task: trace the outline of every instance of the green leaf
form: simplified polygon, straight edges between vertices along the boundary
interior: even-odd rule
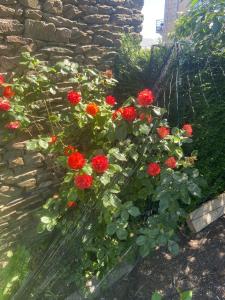
[[[140,254],[143,258],[144,257],[148,256],[151,250],[149,245],[148,244],[144,244],[144,245],[140,247],[139,252],[140,250]]]
[[[123,221],[127,221],[129,218],[129,213],[125,210],[123,210],[121,214],[121,218]]]
[[[153,111],[157,117],[158,116],[159,116],[163,115],[166,111],[164,108],[156,107],[155,108],[154,106]]]
[[[129,208],[128,211],[128,212],[131,216],[136,217],[140,215],[141,214],[139,208],[135,206],[133,206]]]
[[[44,216],[42,217],[41,218],[41,222],[45,224],[47,224],[51,222],[51,219],[49,217],[45,216]]]
[[[126,240],[128,236],[128,234],[127,230],[123,228],[119,228],[116,232],[117,236],[119,240]]]
[[[181,293],[180,294],[180,300],[191,300],[193,296],[193,292],[191,291],[186,291]]]
[[[118,148],[113,148],[109,150],[109,154],[110,154],[116,158],[117,160],[121,161],[125,161],[127,160],[125,155],[123,153],[122,154]]]
[[[145,124],[141,124],[139,127],[139,132],[144,135],[148,135],[149,134],[151,129],[150,126],[149,126]]]
[[[176,256],[179,254],[179,246],[176,242],[172,241],[169,241],[168,244],[168,248],[171,253],[172,254]]]
[[[105,174],[100,177],[100,179],[101,183],[105,186],[110,183],[110,176],[105,173]]]
[[[37,140],[29,140],[31,141],[27,141],[26,144],[26,149],[29,150],[34,150],[38,148],[38,144]]]
[[[46,149],[47,149],[49,145],[48,141],[41,139],[39,139],[38,143],[41,148]]]
[[[115,223],[110,223],[109,225],[108,223],[106,230],[107,234],[111,236],[112,235],[116,232],[116,229],[117,227]]]
[[[118,172],[116,173],[122,172],[123,168],[122,170],[122,167],[116,164],[110,164],[110,170],[114,171],[112,172]]]
[[[116,127],[115,132],[115,138],[119,140],[123,140],[126,139],[128,132],[127,126],[125,122],[120,125],[121,126]]]
[[[93,170],[91,166],[87,164],[82,168],[82,170],[83,172],[89,175],[91,175],[93,172]]]
[[[77,189],[76,191],[75,187],[71,187],[73,188],[70,188],[69,193],[68,191],[67,199],[71,201],[76,200],[77,196]]]
[[[68,183],[73,180],[74,176],[74,173],[67,173],[65,177],[64,178],[64,183]]]
[[[188,185],[188,189],[191,194],[199,198],[201,198],[201,189],[193,182],[189,182]]]
[[[144,245],[146,242],[146,237],[142,235],[140,236],[136,239],[136,244],[140,246]]]
[[[191,5],[191,6],[195,6],[199,1],[200,0],[192,0]]]
[[[163,299],[161,295],[157,292],[154,292],[154,293],[151,298],[151,300],[162,300]]]

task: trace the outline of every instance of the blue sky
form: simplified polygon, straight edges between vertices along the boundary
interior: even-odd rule
[[[142,34],[144,38],[150,38],[157,39],[161,36],[155,32],[156,22],[157,19],[163,19],[164,17],[164,6],[165,0],[145,0],[144,3],[144,7],[142,13],[143,11],[144,16],[144,20]]]

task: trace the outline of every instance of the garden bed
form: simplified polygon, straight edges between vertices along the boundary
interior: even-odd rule
[[[225,265],[224,261],[225,251],[225,216],[213,223],[201,232],[193,235],[191,240],[184,236],[181,237],[181,254],[173,259],[166,251],[158,251],[154,256],[148,257],[140,262],[129,275],[125,276],[121,281],[113,286],[101,300],[149,300],[154,291],[162,291],[165,300],[177,300],[177,295],[176,288],[183,290],[193,290],[193,300],[220,300],[225,299]]]

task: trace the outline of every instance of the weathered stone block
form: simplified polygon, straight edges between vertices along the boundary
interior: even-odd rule
[[[29,19],[38,20],[40,20],[42,17],[43,13],[39,10],[26,9],[25,12],[25,17]]]
[[[70,20],[62,17],[60,16],[54,16],[54,17],[47,15],[49,14],[44,14],[43,17],[46,22],[55,24],[56,27],[65,27],[70,29],[71,28],[77,25],[77,22],[75,21]]]
[[[82,11],[77,8],[76,6],[69,4],[68,5],[64,5],[63,10],[63,16],[66,18],[70,19],[74,19],[78,17],[82,14]]]
[[[65,43],[69,43],[69,41],[71,37],[71,30],[67,28],[59,28],[57,29],[56,30],[55,36],[55,40],[56,42]]]
[[[125,2],[125,0],[98,0],[98,3],[107,5],[112,6],[116,6],[123,5]]]
[[[87,43],[85,44],[89,44],[91,42],[92,38],[91,36],[75,27],[75,28],[72,29],[71,41],[73,42],[77,42],[76,41],[82,44]]]
[[[18,20],[0,19],[0,33],[11,34],[21,34],[24,28],[23,24],[21,24]]]
[[[25,149],[26,147],[26,142],[14,142],[11,146],[10,144],[10,148],[17,149]]]
[[[116,10],[116,14],[121,14],[132,15],[133,12],[132,9],[126,8],[127,7],[118,6],[120,7],[116,7],[115,12]]]
[[[24,165],[24,161],[22,157],[18,157],[9,161],[9,166],[13,168],[16,167],[23,166]]]
[[[20,56],[15,56],[11,57],[5,56],[0,56],[0,72],[6,72],[14,70],[14,71],[18,68],[20,59]]]
[[[112,15],[111,20],[114,24],[122,26],[129,24],[132,22],[132,17],[127,15],[121,14],[114,14],[116,15]]]
[[[1,45],[0,43],[0,55],[7,55],[9,53],[13,54],[15,53],[17,49],[16,50],[13,46],[7,45]]]
[[[15,9],[11,8],[6,6],[0,5],[0,17],[5,18],[9,18],[13,16],[14,16],[15,12]]]
[[[46,53],[60,55],[64,55],[73,54],[73,51],[66,48],[58,47],[46,47],[40,50]]]
[[[138,15],[133,15],[130,23],[129,24],[134,26],[138,26],[142,24],[143,20],[143,15],[141,14],[136,14]]]
[[[27,166],[42,166],[44,161],[44,156],[40,153],[26,153],[24,156],[24,161]]]
[[[56,30],[55,25],[51,23],[49,24],[42,21],[39,21],[28,19],[25,22],[25,36],[28,37],[32,37],[30,38],[46,41],[55,41],[55,34]]]
[[[110,16],[106,15],[99,15],[98,14],[94,15],[86,16],[83,18],[86,23],[89,24],[104,24],[108,22],[110,18]]]
[[[114,45],[112,40],[108,38],[104,37],[100,35],[96,35],[98,36],[95,36],[93,41],[95,42],[93,43],[100,45],[100,46],[113,47],[113,45]]]
[[[39,9],[40,7],[39,1],[37,0],[19,0],[20,3],[27,7],[29,7],[35,9]]]
[[[90,4],[88,5],[79,5],[79,9],[87,15],[96,14],[98,13],[98,7],[96,6],[90,5]]]
[[[12,5],[17,4],[18,1],[16,0],[1,0],[1,4],[6,5]]]
[[[11,36],[7,36],[6,39],[7,42],[10,43],[21,45],[24,45],[29,44],[33,42],[32,39],[28,38],[24,38],[20,36],[10,35]]]
[[[61,0],[46,0],[43,7],[44,11],[54,14],[61,14],[63,10],[63,5]]]
[[[36,179],[34,178],[33,178],[17,183],[17,187],[18,185],[19,187],[28,189],[35,188],[36,186]]]
[[[101,14],[106,15],[110,15],[114,13],[115,12],[115,8],[110,6],[105,5],[101,5],[99,6],[98,7],[98,13]]]
[[[10,185],[19,183],[27,180],[30,179],[36,175],[38,171],[36,170],[34,170],[24,173],[22,171],[16,176],[9,170],[11,172],[6,173],[6,175],[4,171],[5,178],[4,176],[4,181],[5,183]]]

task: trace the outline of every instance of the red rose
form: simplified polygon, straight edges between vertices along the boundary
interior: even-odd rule
[[[94,157],[93,157],[91,161],[92,167],[96,173],[104,173],[109,167],[109,162],[107,157],[103,155],[98,155]]]
[[[74,152],[76,153],[72,153],[68,158],[67,162],[70,168],[72,169],[79,170],[77,169],[82,169],[86,162],[85,156],[79,152]]]
[[[0,111],[8,111],[11,107],[10,102],[7,100],[3,100],[1,97],[0,99]]]
[[[183,125],[182,129],[185,131],[187,137],[188,136],[192,136],[193,132],[192,126],[190,124],[187,124]]]
[[[177,161],[176,161],[175,157],[169,157],[165,162],[165,164],[168,168],[175,169],[177,165]]]
[[[116,103],[116,98],[110,95],[108,96],[106,96],[105,100],[108,105],[112,106],[116,105],[117,101]]]
[[[1,73],[0,75],[0,84],[1,86],[4,82],[5,84],[5,79],[3,75]]]
[[[139,93],[137,99],[138,97],[138,104],[141,106],[145,106],[145,107],[150,105],[152,104],[154,100],[154,96],[152,91],[148,89],[146,89],[144,90]]]
[[[129,107],[124,107],[121,114],[122,114],[123,119],[129,122],[130,122],[134,121],[137,117],[137,113],[136,109],[132,106],[127,106]]]
[[[145,119],[145,113],[141,113],[139,116],[139,119],[142,121],[146,120]]]
[[[159,136],[159,137],[163,139],[164,138],[168,135],[170,134],[170,129],[166,127],[159,127],[161,128],[157,128],[157,132]]]
[[[77,105],[81,100],[81,94],[75,91],[72,90],[67,93],[67,98],[69,102],[73,105]]]
[[[9,99],[10,98],[14,96],[15,94],[10,86],[6,86],[3,91],[3,96]]]
[[[76,150],[76,148],[74,146],[70,145],[68,145],[68,146],[64,148],[64,153],[67,157],[68,156],[75,152]]]
[[[86,108],[86,111],[89,115],[94,116],[99,112],[99,107],[94,103],[89,103]]]
[[[79,175],[75,177],[75,182],[74,180],[75,185],[77,188],[82,190],[91,188],[93,183],[93,177],[91,175],[83,174],[84,175]]]
[[[118,119],[116,118],[120,115],[119,114],[121,115],[123,111],[123,108],[121,108],[117,109],[117,110],[113,112],[112,116],[112,120]]]
[[[19,128],[21,124],[20,125],[20,121],[12,121],[8,123],[5,125],[5,128],[11,129],[15,130],[13,129],[18,129]]]
[[[159,175],[161,171],[160,165],[156,163],[150,163],[148,166],[147,170],[147,174],[154,177],[155,176]]]
[[[152,116],[147,114],[147,116],[145,113],[141,113],[139,116],[139,119],[142,121],[146,120],[149,125],[151,123],[153,119]]]
[[[56,143],[56,142],[58,138],[57,136],[53,136],[49,137],[52,139],[50,140],[49,144],[53,144]]]
[[[77,202],[75,201],[68,201],[67,204],[68,209],[69,208],[76,207],[77,206]]]

